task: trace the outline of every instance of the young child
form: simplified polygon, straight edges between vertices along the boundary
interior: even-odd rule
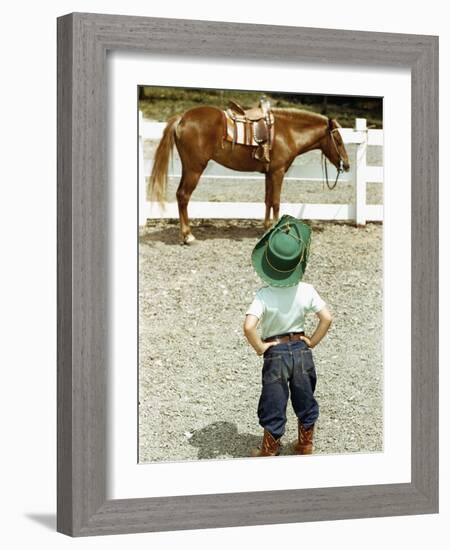
[[[292,405],[298,420],[298,440],[295,445],[295,454],[312,454],[314,425],[319,415],[319,407],[314,395],[316,383],[316,374],[311,350],[322,340],[331,325],[331,316],[325,304],[312,285],[301,282],[305,270],[309,252],[311,228],[294,217],[285,215],[259,240],[252,253],[252,263],[260,278],[269,285],[260,288],[246,313],[244,324],[244,334],[258,355],[264,355],[262,374],[262,389],[258,407],[259,422],[265,431],[261,447],[252,451],[252,456],[274,456],[279,454],[280,440],[285,431],[287,402],[290,394]],[[313,334],[309,337],[304,334],[304,317],[309,312],[315,312],[319,321]],[[258,323],[261,335],[257,331]]]

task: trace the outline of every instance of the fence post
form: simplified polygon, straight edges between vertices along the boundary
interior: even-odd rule
[[[362,140],[357,144],[356,159],[355,182],[355,222],[357,226],[362,226],[366,224],[366,201],[367,151],[367,142],[368,138],[367,129],[367,123],[366,119],[356,118],[355,123],[355,130],[362,133]]]
[[[142,128],[143,116],[142,111],[139,111],[139,143],[138,145],[139,149],[138,156],[139,154],[138,162],[139,166],[138,181],[138,198],[139,204],[138,215],[139,219],[138,220],[139,226],[145,225],[147,220],[147,204],[147,200],[146,185],[144,169],[144,143],[143,132]]]

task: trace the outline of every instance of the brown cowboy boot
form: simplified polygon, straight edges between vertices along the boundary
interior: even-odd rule
[[[264,434],[262,443],[261,448],[252,449],[251,454],[252,457],[267,456],[279,456],[280,442],[281,438],[275,439],[269,431],[264,430]]]
[[[313,450],[313,441],[314,425],[307,429],[303,425],[299,420],[298,423],[298,440],[295,445],[294,450],[295,454],[303,455],[312,454]]]

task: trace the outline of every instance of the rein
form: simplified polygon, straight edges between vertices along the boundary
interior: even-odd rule
[[[331,128],[331,119],[329,119],[328,130],[330,134],[331,140],[334,146],[339,157],[339,169],[338,167],[336,178],[333,184],[329,183],[328,173],[327,158],[322,149],[322,159],[321,157],[322,165],[322,171],[327,186],[329,190],[333,190],[336,186],[340,175],[343,171],[343,160],[338,148],[334,139],[333,133],[339,129],[337,128]]]
[[[336,186],[340,175],[342,171],[338,170],[334,183],[332,184],[329,183],[328,172],[327,163],[327,159],[324,153],[322,151],[322,170],[326,184],[329,190],[333,190]]]

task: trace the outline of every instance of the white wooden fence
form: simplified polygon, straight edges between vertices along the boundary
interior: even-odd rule
[[[344,128],[340,130],[344,143],[349,144],[357,144],[355,158],[350,158],[350,163],[355,165],[354,175],[354,199],[352,204],[329,204],[283,203],[280,207],[280,214],[290,214],[302,219],[329,220],[352,220],[358,225],[364,225],[368,221],[383,221],[383,205],[366,205],[366,182],[383,183],[383,168],[379,166],[371,166],[367,164],[367,146],[372,145],[383,146],[383,130],[367,129],[366,119],[355,119],[355,128]],[[148,219],[161,218],[178,218],[178,208],[175,202],[166,204],[163,210],[158,203],[147,201],[146,178],[150,175],[144,173],[144,139],[151,139],[160,140],[166,123],[144,122],[140,112],[139,123],[139,224],[144,225]],[[263,219],[265,211],[265,203],[235,202],[205,202],[191,201],[188,208],[190,218],[229,219]],[[231,178],[242,179],[243,173],[236,173],[230,176],[208,174],[207,178]]]

